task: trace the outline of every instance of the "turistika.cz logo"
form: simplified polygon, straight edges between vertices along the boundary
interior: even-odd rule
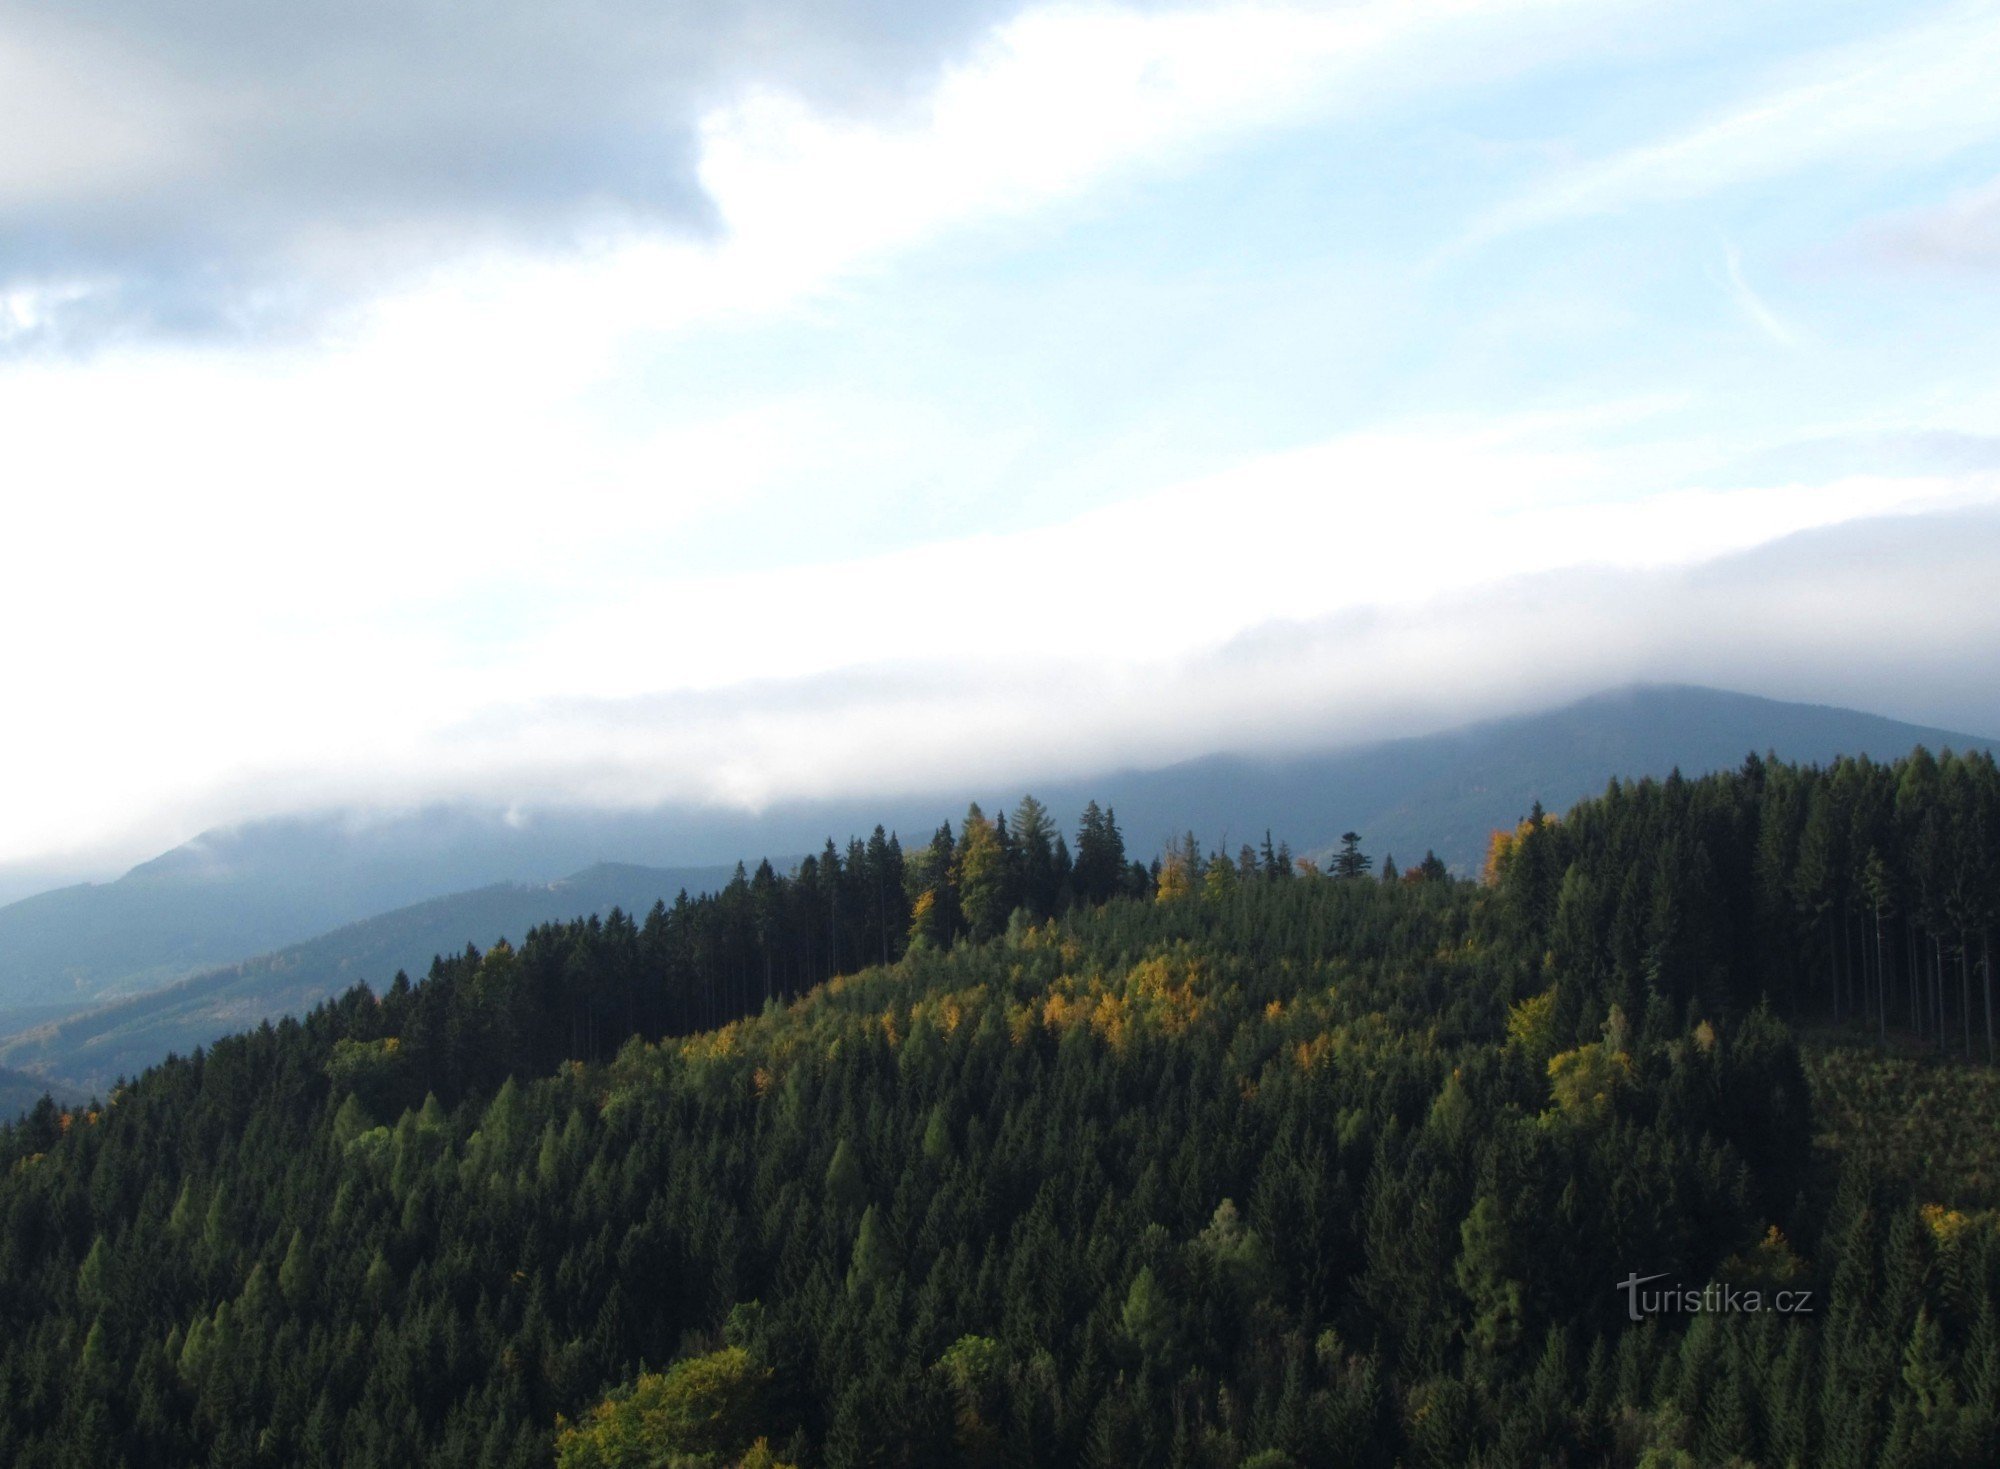
[[[1712,1282],[1698,1289],[1669,1285],[1645,1289],[1650,1283],[1668,1279],[1666,1272],[1642,1277],[1634,1273],[1615,1288],[1626,1293],[1628,1318],[1636,1323],[1647,1317],[1666,1314],[1737,1313],[1771,1313],[1787,1315],[1812,1315],[1812,1289],[1797,1288],[1769,1291],[1756,1287],[1741,1287]]]

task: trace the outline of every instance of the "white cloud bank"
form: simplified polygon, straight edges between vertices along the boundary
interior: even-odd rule
[[[74,360],[19,357],[0,369],[16,564],[0,582],[1,670],[19,711],[0,734],[1,861],[73,846],[140,854],[209,823],[305,805],[429,798],[752,801],[1187,755],[1209,747],[1384,732],[1645,675],[1756,685],[1761,692],[1865,692],[1934,649],[1945,689],[1997,631],[1970,590],[2000,565],[2000,548],[1947,517],[1994,504],[2000,480],[1980,467],[1687,488],[1647,462],[1659,445],[1603,446],[1600,423],[1644,424],[1645,403],[1563,418],[1385,424],[1148,494],[1012,535],[967,534],[862,558],[727,574],[673,557],[682,531],[795,511],[866,433],[822,385],[770,390],[706,420],[612,412],[632,359],[683,332],[790,321],[956,231],[1049,228],[1130,180],[1191,167],[1242,138],[1524,74],[1587,47],[1610,2],[1376,0],[1356,6],[1034,10],[989,33],[970,23],[896,69],[939,77],[919,95],[801,99],[782,73],[678,89],[662,147],[684,123],[689,152],[657,196],[619,174],[599,194],[537,194],[533,169],[501,178],[446,223],[388,213],[436,273],[398,282],[324,340],[258,346],[131,340]],[[1849,150],[1905,158],[2000,134],[1992,92],[1967,83],[1994,45],[1969,7],[1869,56],[1841,51],[1731,116],[1571,176],[1500,218],[1514,224],[1760,178]],[[366,242],[294,198],[250,244],[190,236],[160,222],[241,197],[272,160],[226,153],[229,168],[89,254],[47,260],[0,300],[0,332],[40,342],[108,270],[174,295],[183,267],[240,248],[381,283]],[[179,178],[206,147],[177,135],[201,107],[145,99],[186,83],[166,53],[130,82],[140,129],[107,112],[67,139],[75,158],[0,143],[0,216],[60,222],[71,185],[110,198],[130,171]],[[1734,558],[1798,533],[1845,528],[1864,546],[1889,523],[1933,528],[1943,573],[1910,558],[1826,583]],[[565,246],[479,227],[488,208],[565,220]],[[22,40],[27,8],[0,3],[0,76],[44,58]],[[411,186],[353,159],[364,215]],[[106,77],[145,50],[132,44],[73,73]],[[619,122],[616,109],[587,112],[578,148]],[[687,239],[604,199],[711,231]],[[360,147],[348,116],[308,146]],[[799,56],[833,56],[846,42],[812,30]],[[458,119],[482,138],[508,137],[509,119]],[[1788,331],[1735,272],[1746,311]],[[218,272],[232,303],[250,278]]]
[[[745,803],[1175,758],[1210,748],[1363,737],[1651,675],[1829,697],[1869,687],[1934,655],[1961,671],[2000,644],[2000,619],[1972,594],[2000,564],[1999,521],[1956,518],[2000,505],[2000,473],[1890,475],[1605,498],[1622,462],[1545,425],[1429,426],[1343,438],[1042,528],[785,571],[606,585],[537,626],[477,650],[368,619],[366,589],[317,611],[291,597],[275,615],[257,603],[284,579],[284,564],[192,587],[156,616],[78,606],[105,622],[95,665],[56,717],[13,728],[12,856],[143,826],[156,841],[211,822],[292,808],[442,797],[633,804],[675,798]],[[1908,554],[1816,578],[1812,565],[1740,559],[1798,532],[1838,530],[1864,550],[1885,526],[1918,528],[1937,565]],[[33,679],[61,684],[57,638]]]

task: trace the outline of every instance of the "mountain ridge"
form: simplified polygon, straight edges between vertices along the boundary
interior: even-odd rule
[[[625,813],[562,808],[530,813],[434,805],[403,816],[291,816],[209,832],[135,867],[114,883],[63,887],[0,907],[0,1035],[157,990],[161,985],[248,963],[407,908],[489,887],[569,881],[602,865],[662,869],[754,862],[760,853],[807,852],[886,823],[912,845],[964,812],[964,794],[787,803],[755,815],[686,806]],[[1432,850],[1458,873],[1476,871],[1490,829],[1511,824],[1537,800],[1554,811],[1602,790],[1609,779],[1731,768],[1753,751],[1821,764],[1837,754],[1902,755],[1917,743],[1994,750],[1995,740],[1825,705],[1800,704],[1679,683],[1615,688],[1550,709],[1379,742],[1276,754],[1212,754],[1162,767],[1013,785],[1034,791],[1067,831],[1088,799],[1115,809],[1133,855],[1147,858],[1172,836],[1191,829],[1206,847],[1259,841],[1267,828],[1302,854],[1322,853],[1351,829],[1377,858],[1393,854],[1407,867]],[[482,939],[473,928],[443,947]],[[356,974],[379,985],[387,973]]]

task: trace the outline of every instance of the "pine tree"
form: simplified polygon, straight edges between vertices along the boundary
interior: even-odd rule
[[[1360,851],[1360,834],[1350,831],[1342,834],[1340,849],[1333,858],[1331,873],[1336,878],[1351,879],[1365,876],[1373,864],[1373,859]]]
[[[969,936],[975,941],[987,940],[1002,931],[1011,908],[1006,855],[995,828],[974,802],[968,809],[953,858],[952,875]]]

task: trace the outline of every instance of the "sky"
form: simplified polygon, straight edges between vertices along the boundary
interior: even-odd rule
[[[726,802],[929,787],[1418,732],[1644,679],[1701,682],[2000,734],[2000,5],[1584,0],[1086,5],[847,0],[485,5],[0,0],[0,491],[4,497],[0,867],[109,871],[214,825],[282,812],[462,800],[501,804]]]

